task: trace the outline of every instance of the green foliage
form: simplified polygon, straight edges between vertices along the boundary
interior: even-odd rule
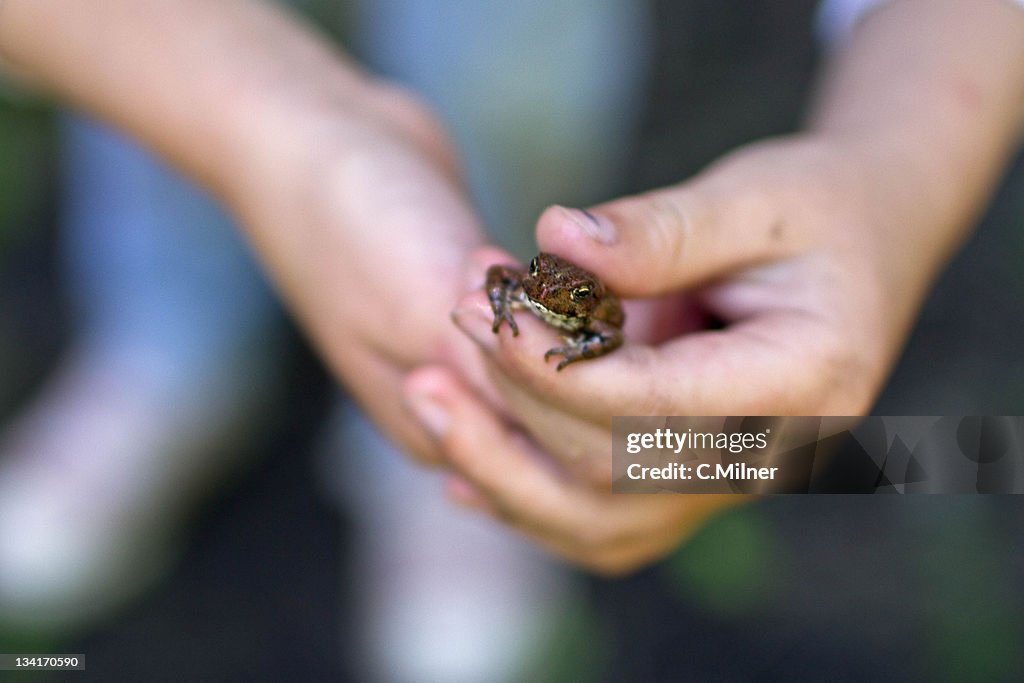
[[[990,681],[1017,680],[1024,667],[1024,627],[1019,610],[1019,596],[1013,567],[1007,564],[1006,537],[997,531],[988,506],[971,499],[950,498],[948,512],[941,532],[930,536],[918,561],[919,581],[930,598],[923,607],[926,618],[924,641],[933,680],[963,681],[967,680]]]
[[[776,556],[778,544],[774,539],[774,531],[761,514],[758,505],[744,505],[726,513],[709,522],[691,541],[679,549],[664,565],[672,585],[689,601],[701,604],[710,612],[725,618],[741,617],[761,610],[771,597],[772,567],[777,566]]]
[[[0,256],[15,242],[23,238],[32,225],[32,217],[37,214],[46,198],[47,183],[52,169],[53,135],[52,113],[48,108],[29,101],[17,101],[0,91]]]
[[[556,623],[549,626],[549,635],[542,648],[527,667],[523,680],[551,683],[584,683],[603,679],[600,673],[606,666],[607,654],[610,650],[610,636],[602,627],[601,622],[581,598],[569,604]]]

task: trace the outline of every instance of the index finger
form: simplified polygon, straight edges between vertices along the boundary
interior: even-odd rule
[[[606,425],[614,415],[659,415],[826,414],[821,411],[837,410],[841,414],[860,414],[865,408],[860,392],[844,392],[842,385],[852,372],[824,321],[806,311],[782,310],[764,313],[721,330],[707,330],[685,335],[656,346],[627,342],[621,349],[598,359],[575,363],[558,372],[541,360],[552,339],[539,321],[526,320],[523,334],[495,339],[486,312],[480,309],[460,309],[459,324],[490,355],[499,370],[529,393],[559,409],[587,420]]]

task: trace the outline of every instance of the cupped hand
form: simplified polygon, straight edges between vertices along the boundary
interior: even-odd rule
[[[920,301],[946,252],[943,239],[911,249],[906,220],[913,217],[887,189],[885,175],[867,150],[809,136],[758,144],[732,154],[690,182],[580,211],[553,207],[538,222],[539,247],[570,259],[599,276],[627,302],[626,346],[605,357],[575,363],[559,372],[543,361],[543,352],[558,342],[556,331],[520,312],[521,335],[492,334],[490,307],[479,291],[465,297],[455,313],[455,320],[486,357],[487,379],[471,387],[464,377],[474,377],[470,357],[461,377],[439,367],[427,368],[411,378],[407,391],[421,398],[427,395],[448,417],[438,435],[447,461],[458,477],[455,496],[522,529],[566,557],[599,571],[625,572],[667,553],[714,508],[742,501],[743,497],[647,496],[610,494],[612,415],[854,415],[867,411],[900,349]],[[487,397],[491,410],[480,407],[478,396]]]
[[[452,328],[449,315],[451,304],[466,289],[466,266],[471,251],[482,242],[480,227],[464,195],[451,149],[441,129],[426,109],[406,93],[382,86],[359,106],[304,121],[302,126],[282,129],[280,135],[295,139],[274,141],[275,156],[242,184],[232,201],[241,215],[275,283],[335,373],[382,428],[415,455],[429,461],[435,448],[401,401],[400,388],[405,373],[414,365],[466,356],[470,343]]]

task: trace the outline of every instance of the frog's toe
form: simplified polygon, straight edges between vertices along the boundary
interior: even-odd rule
[[[513,317],[510,312],[506,311],[496,314],[492,324],[492,332],[498,335],[502,322],[507,322],[512,331],[513,336],[518,336],[519,332],[518,327]]]
[[[576,347],[572,346],[563,346],[550,349],[545,353],[544,358],[546,363],[550,357],[559,355],[563,357],[556,367],[556,371],[559,371],[569,364],[583,358]]]

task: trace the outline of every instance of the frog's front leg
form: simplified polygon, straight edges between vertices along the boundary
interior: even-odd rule
[[[492,265],[488,270],[486,276],[486,289],[494,316],[491,332],[498,333],[502,321],[506,321],[512,330],[514,336],[518,336],[518,327],[511,312],[512,302],[518,299],[518,294],[522,292],[522,272],[510,267],[501,265]]]
[[[545,362],[553,355],[560,355],[564,358],[559,362],[555,370],[559,371],[569,364],[579,360],[594,358],[609,353],[621,346],[624,340],[624,334],[620,328],[597,321],[587,329],[581,332],[574,341],[563,346],[551,348],[544,355]]]

